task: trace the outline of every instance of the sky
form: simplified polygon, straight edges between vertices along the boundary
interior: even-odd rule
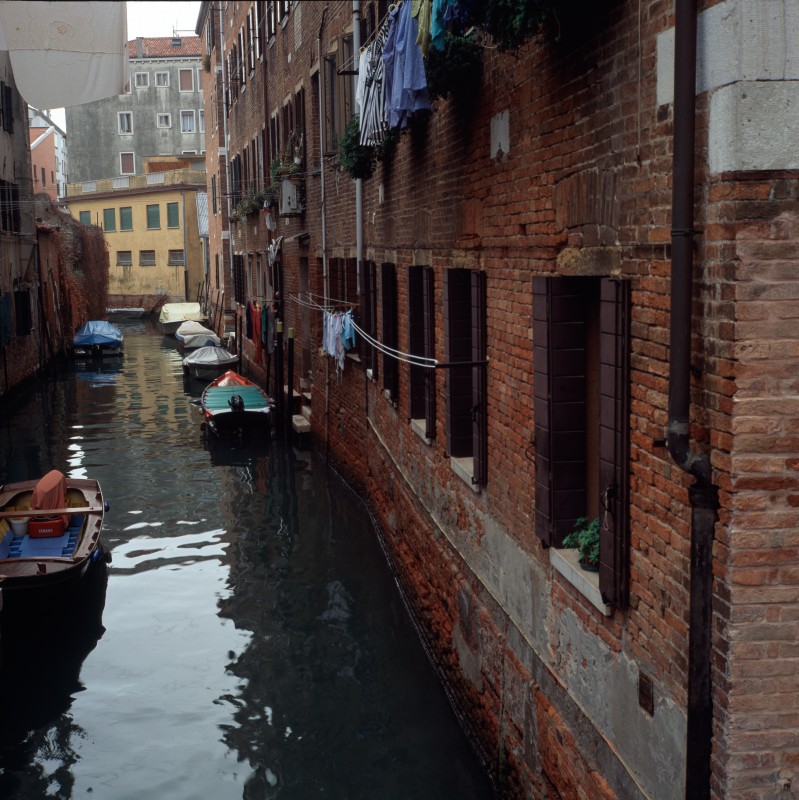
[[[192,1],[178,2],[129,2],[127,4],[127,17],[128,37],[129,41],[139,36],[148,37],[172,37],[174,30],[183,35],[195,35],[195,29],[201,3]],[[58,126],[65,130],[65,115],[63,109],[53,109],[50,116]]]

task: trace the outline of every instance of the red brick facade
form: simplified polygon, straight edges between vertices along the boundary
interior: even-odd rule
[[[713,469],[702,490],[719,503],[706,509],[666,446],[670,397],[674,101],[667,87],[669,32],[676,26],[671,2],[606,3],[561,13],[558,37],[549,28],[513,53],[503,53],[484,36],[481,83],[416,115],[363,188],[363,253],[357,288],[341,276],[356,257],[356,184],[320,146],[320,93],[325,108],[327,64],[342,68],[342,41],[352,35],[353,3],[228,3],[223,22],[228,57],[247,37],[248,17],[265,29],[253,67],[229,87],[228,157],[242,161],[232,192],[263,189],[289,130],[298,126],[297,97],[304,117],[304,214],[280,216],[269,231],[262,210],[230,225],[233,254],[240,257],[239,335],[250,370],[265,380],[267,356],[245,333],[245,305],[266,303],[281,289],[285,329],[296,333],[294,377],[315,441],[365,498],[436,663],[498,787],[506,796],[540,798],[771,798],[789,779],[799,780],[796,715],[799,557],[795,378],[799,215],[796,172],[786,168],[716,169],[717,90],[699,90],[696,100],[696,174],[690,392],[690,445]],[[406,358],[391,385],[391,362],[362,345],[345,358],[343,372],[322,349],[322,312],[312,305],[343,308],[354,297],[357,322],[383,344],[394,330],[400,353],[415,353],[413,269],[432,268],[435,414],[430,434],[410,404],[415,379]],[[599,516],[605,536],[599,578],[574,568],[560,545],[561,520],[586,513]],[[616,348],[614,410],[624,409],[615,423],[604,418],[605,342]],[[586,428],[569,440],[556,418],[578,393]],[[450,369],[460,324],[472,329],[473,368]],[[617,301],[616,339],[610,333],[601,288],[624,283],[630,305]],[[738,13],[734,2],[701,4],[706,60],[719,12]],[[561,324],[591,327],[579,344],[556,350]],[[707,518],[714,537],[705,562],[690,550]],[[466,453],[458,456],[456,408],[466,412]],[[386,3],[360,2],[361,17],[379,22]],[[580,473],[558,471],[572,447],[581,450]],[[697,607],[698,577],[708,580],[710,601]],[[580,373],[561,372],[570,352],[579,352]],[[691,762],[697,740],[709,755],[697,770]],[[208,137],[220,136],[211,120],[212,94],[206,94]],[[608,492],[607,467],[626,477]],[[577,298],[585,315],[564,306],[566,296]],[[369,320],[369,286],[374,286],[376,318]],[[471,401],[456,395],[461,381],[470,387]],[[280,253],[276,269],[270,269],[269,246]]]

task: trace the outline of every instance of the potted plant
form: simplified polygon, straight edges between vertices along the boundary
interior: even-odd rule
[[[582,568],[589,571],[599,571],[600,539],[599,517],[589,521],[587,517],[581,517],[576,520],[574,528],[563,540],[562,544],[563,548],[577,548],[579,552],[579,563]]]

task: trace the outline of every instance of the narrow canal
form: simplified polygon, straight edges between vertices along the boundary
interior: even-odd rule
[[[53,468],[99,480],[109,505],[102,541],[112,553],[101,623],[28,663],[29,654],[5,653],[0,701],[0,798],[93,797],[99,800],[261,799],[402,800],[491,798],[490,786],[458,723],[410,621],[367,515],[356,496],[314,456],[268,440],[211,445],[201,428],[198,387],[184,384],[180,354],[147,320],[122,324],[127,352],[120,364],[100,368],[63,365],[50,379],[0,410],[0,479],[5,482],[36,477]]]

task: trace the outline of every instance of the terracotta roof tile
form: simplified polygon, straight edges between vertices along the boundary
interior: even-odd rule
[[[128,42],[128,54],[130,59],[137,59],[138,47],[138,41],[142,42],[142,57],[149,58],[182,58],[199,57],[203,55],[203,46],[201,37],[195,36],[183,36],[178,38],[180,45],[174,45],[172,37],[142,37]]]

